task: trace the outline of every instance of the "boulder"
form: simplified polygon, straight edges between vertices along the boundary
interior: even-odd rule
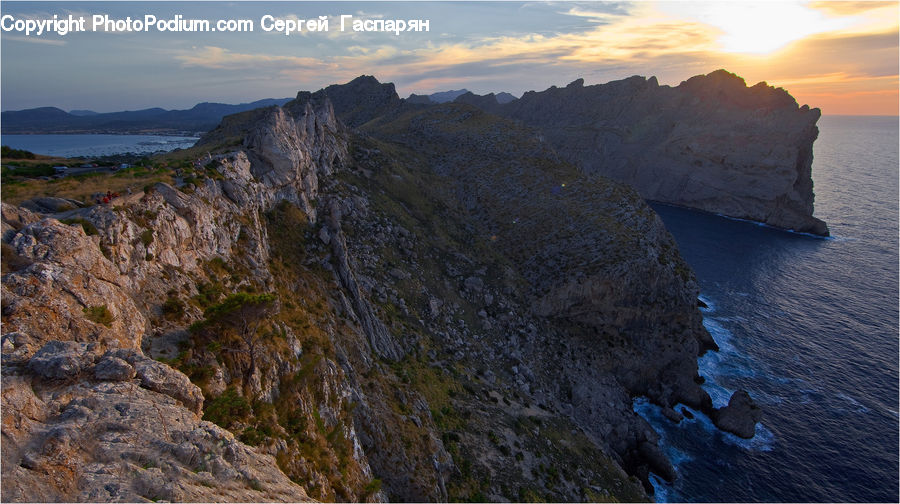
[[[117,381],[127,381],[133,379],[136,374],[134,367],[123,359],[106,354],[100,360],[94,368],[94,375],[98,380]]]
[[[180,401],[190,410],[196,414],[201,413],[204,400],[201,390],[195,385],[183,374],[162,363],[145,358],[136,362],[134,367],[137,376],[141,381],[141,386],[148,389],[167,395]]]
[[[39,377],[46,379],[69,379],[77,377],[81,371],[91,364],[96,355],[89,353],[87,344],[69,341],[51,341],[40,348],[28,362],[28,369]]]
[[[729,432],[746,439],[752,438],[755,434],[756,423],[759,422],[762,416],[762,410],[749,395],[745,390],[738,390],[732,395],[727,406],[714,410],[712,417],[713,422],[719,429]]]
[[[52,197],[38,197],[24,201],[20,206],[34,212],[48,214],[58,213],[85,206],[82,202],[72,199]]]

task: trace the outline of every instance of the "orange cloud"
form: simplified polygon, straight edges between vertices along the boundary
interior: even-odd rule
[[[733,22],[724,23],[730,11],[717,4],[714,15],[706,16],[702,8],[681,14],[672,11],[673,5],[638,4],[628,12],[612,14],[571,7],[565,13],[590,20],[590,27],[580,32],[489,37],[465,42],[448,43],[430,42],[416,48],[402,49],[391,44],[350,46],[342,55],[323,58],[241,53],[209,46],[177,55],[184,66],[224,69],[248,68],[273,72],[302,86],[321,86],[362,74],[376,74],[380,79],[396,81],[401,91],[421,93],[482,82],[487,86],[516,79],[513,74],[539,71],[547,85],[566,83],[555,79],[591,72],[605,80],[637,74],[658,76],[663,83],[675,84],[695,74],[723,67],[744,77],[751,84],[762,80],[787,89],[802,103],[821,107],[827,113],[845,113],[859,106],[859,113],[896,113],[898,62],[898,3],[826,4],[770,6],[766,8],[802,14],[807,24],[796,32],[802,37],[763,54],[734,53],[724,50],[722,39]],[[743,12],[738,9],[730,12],[732,18]]]

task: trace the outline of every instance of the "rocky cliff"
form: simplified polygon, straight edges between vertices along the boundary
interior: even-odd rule
[[[376,80],[367,77],[350,88],[301,93],[289,104],[231,116],[202,140],[189,164],[178,168],[175,186],[160,183],[111,204],[43,214],[3,204],[2,474],[3,500],[353,500],[645,500],[649,470],[671,479],[675,475],[649,425],[632,411],[632,398],[644,395],[669,411],[677,403],[689,404],[743,431],[760,417],[741,414],[753,401],[741,395],[727,411],[714,409],[698,381],[696,356],[716,346],[701,324],[695,280],[661,221],[631,188],[603,177],[587,176],[560,158],[534,130],[461,104],[406,108]],[[337,117],[344,113],[362,129],[347,130]]]
[[[528,92],[517,101],[499,106],[492,104],[487,110],[538,128],[546,140],[567,160],[583,168],[587,173],[607,176],[631,185],[645,198],[739,218],[762,222],[776,227],[827,236],[827,224],[813,217],[812,146],[819,132],[816,126],[821,111],[800,105],[783,89],[760,83],[748,88],[742,78],[721,69],[709,74],[693,77],[676,87],[660,86],[655,78],[634,77],[601,85],[584,86],[581,78],[562,88],[553,87],[541,92]]]

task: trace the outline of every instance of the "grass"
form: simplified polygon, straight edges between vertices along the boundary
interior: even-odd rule
[[[86,235],[90,236],[94,235],[98,235],[98,231],[94,224],[86,219],[78,218],[72,218],[68,219],[64,219],[59,222],[69,225],[73,225],[80,224],[82,227]]]
[[[107,327],[111,327],[113,317],[106,305],[100,305],[98,306],[93,306],[85,307],[83,310],[85,317],[93,322],[104,325]]]
[[[98,193],[104,194],[109,191],[127,194],[128,187],[135,191],[142,187],[160,182],[174,184],[173,172],[165,167],[152,170],[142,169],[113,173],[95,172],[88,174],[48,180],[26,179],[9,174],[7,169],[3,169],[2,180],[3,184],[2,201],[16,206],[29,199],[47,196],[79,200],[92,205],[91,195]]]

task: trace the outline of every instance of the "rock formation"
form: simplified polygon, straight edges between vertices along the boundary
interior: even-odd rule
[[[738,390],[732,396],[729,401],[728,405],[715,411],[712,417],[720,429],[733,433],[743,438],[752,438],[755,433],[756,423],[759,422],[762,416],[762,410],[752,399],[746,391],[742,390]]]
[[[764,223],[781,228],[828,236],[827,224],[813,217],[812,146],[818,134],[816,123],[822,113],[805,105],[800,107],[784,89],[771,87],[762,82],[748,88],[740,77],[720,69],[707,75],[694,76],[676,87],[660,86],[655,78],[634,77],[601,85],[584,86],[581,78],[562,88],[553,87],[541,92],[528,92],[519,99],[503,106],[492,105],[485,109],[537,128],[562,157],[591,174],[603,175],[632,185],[644,198]],[[478,106],[483,99],[471,101]]]
[[[176,186],[159,183],[118,205],[66,209],[41,206],[42,214],[4,204],[2,211],[3,500],[10,500],[452,500],[646,500],[650,470],[670,480],[675,474],[650,426],[633,412],[632,399],[639,394],[668,409],[682,402],[743,430],[747,411],[738,404],[715,415],[709,397],[698,384],[697,356],[716,346],[701,324],[695,279],[657,215],[627,186],[600,176],[588,176],[564,161],[533,130],[463,104],[405,107],[390,87],[363,77],[347,86],[300,94],[292,103],[228,117],[199,143]],[[344,117],[359,130],[346,129],[337,118]]]

